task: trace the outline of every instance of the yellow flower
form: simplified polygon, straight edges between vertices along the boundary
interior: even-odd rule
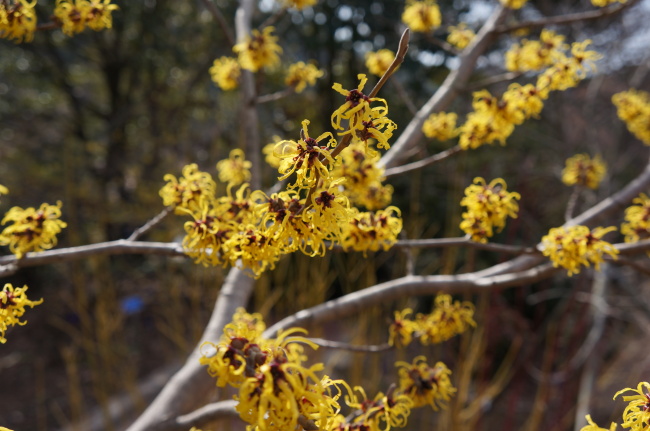
[[[0,38],[13,40],[17,43],[24,42],[29,42],[33,40],[33,36],[36,30],[37,18],[34,10],[37,0],[30,1],[26,0],[10,0],[0,3]]]
[[[417,323],[406,317],[413,313],[409,307],[401,311],[395,311],[393,321],[389,327],[389,346],[405,347],[411,343],[413,333],[418,330]]]
[[[197,263],[207,266],[214,266],[227,263],[223,257],[221,247],[226,240],[232,235],[234,228],[230,223],[223,223],[215,213],[210,201],[206,199],[201,199],[193,211],[183,208],[182,211],[192,216],[194,220],[188,221],[183,225],[186,233],[182,243],[185,253]]]
[[[506,52],[505,57],[506,69],[512,71],[521,71],[521,72],[538,70],[553,64],[555,58],[567,49],[567,45],[563,43],[565,37],[549,30],[542,30],[539,40],[522,40],[521,45],[516,43]]]
[[[245,160],[244,152],[240,149],[232,149],[228,159],[221,160],[217,163],[216,168],[219,173],[219,179],[220,181],[229,185],[239,185],[250,180],[251,176],[250,169],[252,166],[252,162]]]
[[[562,52],[556,52],[553,57],[553,64],[539,76],[536,86],[542,98],[547,98],[549,91],[564,90],[574,87],[586,76],[588,69],[595,70],[595,61],[603,56],[594,51],[587,51],[586,47],[591,43],[591,39],[586,41],[573,43],[571,47],[571,51],[569,56]]]
[[[259,278],[264,271],[275,269],[275,263],[279,260],[283,253],[282,245],[272,237],[272,233],[264,230],[260,230],[250,224],[248,227],[240,226],[240,230],[233,233],[223,245],[224,252],[231,265],[243,269],[248,269],[252,271],[254,278]]]
[[[621,232],[625,237],[625,242],[636,242],[642,239],[646,239],[650,237],[650,199],[647,195],[643,193],[633,200],[633,204],[637,204],[629,207],[625,210],[625,221],[621,227]]]
[[[635,395],[623,396],[623,400],[628,403],[623,413],[623,428],[629,428],[633,431],[647,431],[650,427],[650,383],[646,382],[640,382],[636,389],[628,388],[618,391],[614,396],[614,400],[619,395],[625,392],[631,391],[636,393]]]
[[[0,235],[0,245],[9,245],[11,252],[15,254],[17,258],[21,258],[26,252],[36,252],[50,249],[56,245],[57,241],[56,235],[68,225],[59,219],[61,216],[61,203],[59,200],[56,205],[50,205],[44,202],[37,211],[33,206],[25,209],[18,207],[11,208],[5,215],[2,221],[3,225],[10,221],[12,224],[4,229]]]
[[[388,49],[381,49],[375,52],[367,52],[365,56],[365,62],[366,66],[371,74],[375,75],[380,77],[384,75],[393,61],[395,57],[394,52]]]
[[[566,227],[552,228],[547,235],[542,238],[543,254],[549,257],[555,267],[561,266],[567,270],[569,276],[580,272],[580,267],[594,265],[598,271],[605,253],[615,259],[619,251],[611,244],[601,239],[607,232],[616,231],[615,227],[604,228],[600,227],[591,230],[585,226],[577,225]]]
[[[328,160],[330,167],[334,161],[331,157],[329,147],[333,147],[337,144],[331,132],[324,133],[314,139],[309,136],[308,127],[310,123],[307,119],[302,122],[301,139],[298,141],[293,141],[287,140],[281,141],[275,145],[274,153],[281,161],[278,171],[282,174],[278,179],[283,180],[287,178],[295,172],[297,176],[296,182],[290,187],[309,188],[313,186],[318,178],[329,178],[328,167],[322,162],[321,158]],[[320,144],[323,140],[324,145]]]
[[[466,23],[461,23],[457,26],[451,26],[448,28],[449,34],[447,38],[447,42],[459,49],[463,49],[470,44],[476,35],[472,29],[468,28]]]
[[[395,390],[393,386],[385,396],[382,392],[378,393],[373,400],[368,399],[364,389],[359,386],[355,386],[355,391],[359,392],[361,399],[352,394],[348,400],[348,405],[360,413],[355,416],[346,424],[342,424],[345,428],[340,425],[338,429],[351,430],[389,430],[393,427],[404,427],[407,423],[408,417],[413,406],[413,402],[409,396]]]
[[[318,69],[315,65],[302,62],[298,62],[289,66],[285,82],[287,86],[293,87],[296,93],[301,93],[308,85],[313,86],[318,78],[323,77],[324,72]]]
[[[82,32],[87,26],[96,31],[112,28],[112,11],[118,9],[117,5],[111,4],[111,0],[57,0],[54,13],[57,19],[61,24],[63,33],[69,36]]]
[[[185,165],[182,171],[182,176],[178,179],[173,175],[169,174],[165,175],[164,180],[168,182],[159,192],[165,206],[174,206],[176,214],[187,214],[183,209],[192,210],[196,210],[201,199],[209,201],[213,200],[216,192],[216,184],[210,174],[199,170],[196,164]]]
[[[409,27],[411,31],[418,32],[429,32],[438,28],[441,24],[441,14],[438,6],[435,0],[428,0],[420,1],[408,0],[406,7],[402,15],[402,21]]]
[[[456,129],[457,115],[456,113],[439,112],[430,115],[423,124],[422,131],[426,137],[439,140],[440,141],[445,141],[453,138],[458,135],[458,130]]]
[[[589,424],[585,426],[580,429],[580,431],[615,431],[617,424],[615,423],[611,423],[609,430],[600,427],[592,421],[591,417],[590,415],[586,415],[586,419],[588,423]]]
[[[281,161],[274,153],[274,149],[279,142],[282,141],[281,137],[274,135],[272,138],[272,142],[267,144],[262,148],[262,152],[265,156],[265,160],[268,165],[276,169],[280,167]],[[280,153],[283,151],[277,151]]]
[[[332,241],[334,243],[340,242],[343,234],[344,227],[350,220],[352,216],[348,199],[339,189],[339,185],[343,179],[332,182],[326,187],[319,187],[312,195],[311,207],[303,213],[303,219],[312,226],[317,226],[324,240]]]
[[[477,323],[473,320],[474,308],[473,304],[467,301],[462,302],[458,301],[452,301],[451,295],[445,294],[438,294],[435,299],[435,307],[429,315],[418,314],[416,318],[417,332],[421,343],[425,345],[441,343],[455,336],[463,333],[471,327],[475,327]]]
[[[291,7],[297,10],[301,10],[307,7],[314,6],[317,2],[317,0],[282,0],[286,7]]]
[[[591,0],[592,5],[596,6],[597,7],[604,7],[618,2],[623,4],[627,2],[627,0]]]
[[[36,301],[29,301],[26,295],[27,286],[13,288],[12,284],[7,283],[0,292],[0,343],[6,343],[5,333],[10,326],[19,325],[25,325],[27,321],[19,321],[25,312],[25,306],[33,307],[42,303],[43,299]]]
[[[7,194],[9,193],[9,190],[4,186],[0,184],[0,195]]]
[[[460,227],[466,234],[470,235],[472,240],[482,242],[487,242],[487,238],[492,237],[495,229],[498,231],[502,230],[508,217],[516,218],[519,207],[516,201],[520,199],[520,195],[515,192],[508,192],[506,182],[500,178],[492,180],[488,185],[482,177],[476,177],[472,184],[465,189],[465,196],[461,201],[461,205],[467,207],[467,211],[462,214],[462,220]]]
[[[397,237],[401,231],[402,227],[401,211],[396,207],[390,206],[385,209],[374,212],[360,212],[355,208],[352,209],[353,213],[351,221],[344,226],[343,237],[341,243],[344,249],[348,250],[363,251],[376,251],[380,249],[387,250],[397,241]]]
[[[414,359],[412,364],[401,361],[396,362],[395,366],[398,367],[399,381],[399,391],[409,397],[413,402],[413,407],[419,407],[429,404],[435,411],[440,407],[446,407],[446,404],[456,392],[456,388],[453,387],[449,378],[451,372],[443,362],[437,362],[435,366],[431,367],[427,364],[425,356],[419,356]]]
[[[617,109],[618,116],[625,122],[627,127],[630,132],[647,145],[650,145],[650,109],[650,94],[646,92],[630,89],[630,90],[618,93],[613,96],[612,100]]]
[[[592,189],[596,189],[602,180],[606,172],[606,165],[598,154],[593,160],[588,154],[578,154],[566,160],[566,166],[562,173],[562,180],[564,184],[569,186],[578,185],[588,187]]]
[[[223,56],[223,57],[214,60],[213,64],[209,70],[212,81],[216,83],[222,90],[226,91],[236,89],[239,84],[239,80],[241,73],[241,69],[237,59],[230,57]]]
[[[278,37],[271,34],[275,28],[270,26],[263,29],[262,34],[257,30],[253,30],[252,37],[247,38],[244,42],[239,43],[233,47],[233,51],[239,55],[239,62],[242,68],[255,72],[262,68],[271,68],[280,63],[279,55],[283,50],[277,43]]]
[[[387,115],[388,108],[385,100],[380,98],[368,98],[362,91],[367,81],[366,74],[359,74],[357,77],[360,83],[357,89],[349,90],[344,90],[340,83],[334,83],[333,89],[346,97],[345,103],[334,112],[331,117],[332,127],[338,130],[342,130],[341,120],[349,120],[348,130],[364,130],[364,121],[370,121]],[[371,108],[370,102],[378,102],[384,106],[379,106]]]
[[[519,9],[525,5],[527,1],[528,0],[498,0],[506,7],[512,9]]]

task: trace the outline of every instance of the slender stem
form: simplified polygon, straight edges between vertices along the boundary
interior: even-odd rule
[[[310,338],[308,339],[321,347],[343,350],[359,352],[378,353],[382,353],[395,348],[387,343],[377,345],[354,345],[347,343],[329,340],[318,338]]]
[[[219,25],[230,47],[234,46],[235,42],[234,38],[231,31],[225,18],[219,9],[212,0],[201,0],[204,5]]]
[[[405,165],[393,167],[388,169],[384,172],[384,177],[387,178],[410,172],[440,162],[463,150],[459,145],[453,147],[418,161],[410,163]]]
[[[144,234],[150,230],[162,221],[174,208],[170,206],[164,209],[157,215],[150,220],[142,226],[134,231],[127,239],[127,241],[135,241]]]

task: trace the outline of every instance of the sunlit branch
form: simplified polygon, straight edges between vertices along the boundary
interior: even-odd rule
[[[630,2],[618,4],[614,6],[602,8],[590,11],[563,15],[543,18],[541,19],[526,21],[511,25],[505,25],[497,28],[495,32],[502,33],[507,33],[522,29],[538,28],[548,26],[568,24],[576,22],[594,20],[619,13],[625,9],[632,6],[638,2],[638,0],[631,0]]]
[[[272,15],[267,18],[259,27],[260,30],[273,25],[282,17],[286,14],[287,10],[286,6],[278,10]]]
[[[485,87],[505,82],[511,81],[518,78],[523,75],[523,72],[506,72],[501,74],[495,75],[484,79],[469,83],[464,90],[469,92],[485,88]]]
[[[316,344],[321,347],[334,349],[351,351],[360,352],[379,353],[387,351],[393,349],[394,347],[387,343],[382,344],[378,345],[355,345],[347,343],[310,337],[308,339]]]
[[[413,115],[417,113],[417,108],[414,104],[411,97],[408,94],[406,90],[400,81],[396,79],[392,79],[391,84],[395,89],[398,95],[409,111]]]
[[[399,240],[392,246],[399,248],[437,248],[453,246],[460,246],[498,252],[513,254],[528,254],[540,252],[534,247],[526,247],[503,244],[489,242],[485,243],[474,241],[466,237],[459,237],[455,238],[416,239],[406,240]]]
[[[257,97],[256,102],[257,104],[261,104],[275,101],[280,100],[286,97],[295,93],[293,87],[287,87],[287,88],[270,94],[259,96]]]
[[[455,47],[447,42],[436,37],[429,33],[425,34],[426,40],[433,45],[434,45],[453,55],[457,56],[461,54],[462,51],[459,50]]]
[[[174,208],[170,206],[165,208],[161,212],[146,223],[142,226],[134,231],[127,239],[127,241],[135,241],[144,234],[161,222]]]
[[[384,175],[386,178],[410,172],[440,162],[463,150],[459,145],[453,147],[436,154],[427,157],[421,160],[403,165],[390,168],[385,170]]]
[[[565,213],[565,221],[569,221],[573,216],[577,203],[581,193],[582,189],[578,184],[573,189],[566,206]]]
[[[235,42],[232,34],[227,22],[225,18],[219,9],[212,0],[201,0],[204,5],[209,12],[218,23],[230,47],[234,46]]]
[[[408,50],[410,37],[410,30],[407,28],[402,34],[398,45],[398,49],[396,53],[395,57],[390,65],[380,79],[375,85],[371,91],[367,96],[371,98],[375,97],[394,72],[401,64],[404,60],[406,54]]]
[[[208,404],[190,413],[179,416],[174,420],[173,427],[169,426],[168,429],[173,430],[187,430],[194,426],[201,426],[216,419],[225,418],[230,418],[239,417],[239,413],[234,409],[238,402],[234,400],[226,400]]]

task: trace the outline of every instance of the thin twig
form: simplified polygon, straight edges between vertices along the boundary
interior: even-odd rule
[[[453,147],[418,161],[403,165],[390,168],[384,172],[384,177],[387,178],[420,169],[444,160],[463,150],[459,145]]]
[[[127,239],[127,241],[136,241],[138,238],[161,222],[174,208],[171,206],[165,208],[157,215],[150,220],[142,226],[134,231]]]
[[[411,98],[408,94],[406,90],[400,81],[396,79],[391,80],[391,85],[393,85],[398,95],[409,111],[413,115],[417,113],[417,108],[414,104]]]
[[[273,25],[287,12],[287,8],[286,7],[282,7],[282,8],[278,10],[272,15],[267,18],[259,27],[260,30]]]
[[[488,78],[473,82],[469,83],[463,90],[469,92],[485,88],[485,87],[505,82],[511,81],[518,78],[523,75],[523,72],[507,72],[500,74],[488,77]]]
[[[398,49],[394,59],[386,71],[375,85],[372,90],[368,95],[368,97],[372,98],[376,96],[383,86],[395,71],[403,62],[406,54],[408,50],[410,37],[410,31],[407,27],[402,34],[398,45]]]
[[[569,221],[573,216],[573,214],[577,205],[578,200],[583,189],[578,185],[572,189],[573,190],[569,198],[565,211],[565,221]]]
[[[526,247],[495,243],[483,243],[472,240],[466,237],[457,237],[455,238],[416,239],[408,240],[399,240],[392,246],[398,248],[433,248],[455,246],[461,246],[497,252],[512,254],[531,254],[540,252],[534,247]]]
[[[428,42],[442,49],[450,54],[457,56],[461,54],[461,51],[449,43],[443,40],[436,37],[430,33],[425,33],[425,37]]]
[[[214,3],[210,0],[202,0],[202,2],[206,8],[217,22],[219,25],[228,43],[229,47],[234,46],[235,42],[234,37],[231,31],[225,18],[221,12]]]
[[[294,87],[288,87],[280,91],[265,95],[258,96],[255,101],[257,104],[261,104],[265,103],[272,102],[279,100],[295,93]]]
[[[354,345],[347,343],[329,340],[318,338],[307,338],[316,344],[321,347],[343,350],[360,352],[379,353],[387,351],[393,349],[394,347],[387,343],[382,344],[378,345]]]

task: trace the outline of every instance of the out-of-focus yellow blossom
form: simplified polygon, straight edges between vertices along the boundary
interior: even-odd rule
[[[445,364],[438,361],[434,367],[430,367],[425,356],[419,356],[414,359],[412,364],[403,361],[399,361],[394,364],[398,367],[399,381],[399,391],[409,397],[413,402],[413,407],[420,407],[425,405],[429,405],[435,410],[446,407],[446,403],[455,394],[456,390],[452,385],[449,377],[451,372]]]
[[[233,51],[238,54],[240,66],[245,69],[255,72],[262,68],[271,68],[280,63],[279,55],[283,50],[277,43],[278,38],[272,34],[275,28],[270,26],[264,28],[262,32],[253,29],[252,36],[243,42],[237,44],[233,47]]]
[[[650,145],[650,94],[646,92],[630,89],[630,90],[618,93],[613,96],[612,100],[617,109],[618,116],[625,122],[627,127],[630,132],[647,145]]]
[[[317,0],[283,0],[283,2],[287,8],[293,8],[297,10],[301,10],[307,7],[314,6],[317,2]]]
[[[586,415],[586,419],[588,423],[589,424],[585,426],[580,429],[580,431],[615,431],[617,426],[617,424],[615,423],[611,423],[609,430],[604,428],[599,427],[598,425],[594,423],[590,415]]]
[[[57,0],[54,12],[55,17],[61,24],[63,33],[69,36],[82,32],[87,26],[93,30],[98,31],[105,29],[112,28],[112,11],[119,9],[117,5],[111,4],[111,0]]]
[[[56,235],[68,225],[59,219],[61,216],[61,203],[59,200],[56,205],[51,205],[44,202],[38,210],[32,207],[24,209],[19,207],[13,207],[6,213],[1,223],[3,225],[11,222],[12,224],[6,227],[0,234],[0,245],[9,245],[11,252],[15,254],[17,258],[21,258],[26,252],[37,252],[53,248],[57,242]]]
[[[640,382],[636,389],[626,388],[618,392],[614,395],[614,399],[621,394],[631,391],[636,394],[632,395],[623,396],[623,400],[628,403],[623,413],[623,428],[630,428],[631,431],[647,431],[650,426],[650,383],[646,382]]]
[[[368,71],[372,74],[380,77],[384,75],[393,61],[395,57],[395,53],[388,49],[381,49],[375,52],[367,52],[365,55],[365,63]]]
[[[6,283],[0,293],[0,343],[6,343],[5,333],[10,326],[19,325],[24,325],[28,322],[19,320],[25,312],[25,306],[33,307],[42,303],[43,299],[36,301],[32,301],[28,299],[25,292],[28,290],[28,286],[18,287],[14,287],[11,283]]]
[[[642,239],[646,239],[650,237],[650,199],[647,195],[643,193],[633,200],[633,205],[629,207],[625,210],[625,221],[621,226],[621,232],[625,237],[625,242],[636,242]]]
[[[505,61],[506,69],[510,71],[519,71],[521,72],[539,70],[545,67],[552,65],[557,54],[569,48],[564,42],[564,36],[557,34],[550,30],[542,30],[539,40],[522,40],[521,44],[516,43],[505,53]]]
[[[7,194],[9,193],[9,190],[4,186],[0,184],[0,195]]]
[[[412,309],[407,308],[401,311],[395,311],[393,321],[389,327],[389,345],[400,347],[404,347],[410,344],[413,338],[413,335],[419,328],[416,322],[407,317],[412,314]]]
[[[356,208],[352,208],[353,214],[351,221],[344,226],[341,244],[345,250],[363,251],[364,255],[368,251],[377,251],[381,248],[386,251],[397,241],[397,237],[401,231],[402,227],[401,211],[396,207],[390,206],[385,209],[374,212],[359,212]]]
[[[621,3],[623,4],[627,2],[627,0],[591,0],[592,5],[596,6],[597,7],[603,7],[616,3]]]
[[[240,149],[233,149],[229,154],[229,158],[222,160],[217,163],[216,168],[219,174],[219,180],[230,185],[239,185],[250,180],[251,176],[250,168],[252,167],[252,162],[245,160],[245,153]]]
[[[349,120],[348,130],[359,130],[363,131],[365,127],[364,123],[387,115],[388,108],[385,100],[380,98],[371,98],[365,95],[362,91],[368,79],[364,73],[357,76],[360,82],[358,88],[350,90],[344,90],[340,83],[334,83],[333,89],[346,97],[345,103],[335,110],[331,117],[332,126],[337,130],[342,130],[341,120]],[[370,108],[370,102],[379,102],[380,106]]]
[[[437,294],[435,301],[435,305],[431,313],[425,315],[419,313],[416,317],[416,323],[418,327],[417,335],[423,345],[441,343],[455,336],[463,333],[471,327],[475,327],[477,323],[473,320],[474,308],[473,304],[467,301],[452,301],[452,297],[447,294]]]
[[[579,273],[582,265],[588,267],[592,264],[598,270],[605,254],[617,259],[618,250],[611,244],[601,239],[608,232],[615,231],[617,227],[598,227],[592,230],[585,226],[577,225],[566,227],[552,228],[547,235],[542,238],[543,254],[549,258],[555,267],[561,266],[567,270],[569,276]]]
[[[374,151],[366,151],[362,142],[355,141],[341,152],[331,173],[332,178],[346,178],[340,186],[353,205],[360,205],[371,211],[384,208],[391,203],[393,190],[392,186],[383,184],[384,179],[384,169],[377,165],[381,155]]]
[[[182,209],[193,210],[197,209],[200,200],[204,199],[209,201],[214,198],[216,191],[216,184],[210,174],[199,170],[197,164],[189,164],[183,168],[181,177],[177,179],[174,175],[170,174],[165,175],[164,179],[167,183],[159,192],[165,206],[174,206],[176,214],[188,214]]]
[[[281,159],[277,157],[274,153],[274,149],[279,142],[283,141],[280,136],[274,135],[272,138],[272,142],[267,144],[262,148],[262,152],[265,156],[265,160],[268,165],[276,169],[281,165]],[[280,153],[283,151],[277,151]]]
[[[457,114],[455,113],[438,112],[430,115],[423,124],[422,131],[426,137],[439,140],[440,141],[446,141],[455,137],[459,134],[456,128]]]
[[[333,147],[337,144],[331,132],[326,132],[314,139],[309,136],[308,126],[310,123],[307,119],[302,122],[301,138],[299,141],[283,140],[275,145],[274,155],[281,160],[280,166],[278,170],[281,175],[278,180],[283,180],[287,178],[295,172],[297,176],[296,182],[290,187],[309,188],[313,186],[318,178],[329,178],[328,167],[321,160],[321,156],[329,162],[330,167],[334,161],[331,157],[329,147]]]
[[[12,40],[17,43],[26,42],[31,42],[36,30],[37,18],[34,10],[37,0],[30,1],[26,0],[5,0],[0,3],[0,38]]]
[[[501,4],[508,8],[513,9],[519,9],[524,6],[527,2],[527,0],[498,0],[502,3]]]
[[[448,28],[449,34],[447,38],[447,42],[457,48],[462,50],[469,45],[476,35],[472,29],[468,28],[466,23],[461,23],[456,26],[451,26]]]
[[[465,189],[465,196],[461,201],[461,205],[467,207],[467,211],[462,214],[462,220],[460,227],[466,234],[470,235],[472,240],[486,243],[488,238],[493,237],[495,229],[498,232],[502,230],[508,217],[516,218],[519,208],[517,202],[521,196],[515,192],[508,192],[506,182],[500,178],[492,180],[488,185],[482,177],[476,177],[472,184]]]
[[[0,431],[13,431],[5,427],[0,427]]]
[[[566,160],[566,165],[562,173],[562,180],[564,184],[569,186],[578,185],[595,189],[599,186],[606,173],[606,166],[599,154],[592,159],[588,154],[578,154]]]
[[[311,86],[315,85],[316,80],[324,75],[323,71],[318,69],[315,65],[302,62],[298,62],[289,66],[285,82],[287,86],[293,87],[296,93],[301,93],[308,85]]]
[[[549,92],[558,90],[562,91],[576,86],[580,81],[586,77],[588,70],[596,71],[595,61],[603,57],[595,51],[587,51],[586,48],[592,42],[589,39],[582,42],[574,42],[571,46],[571,50],[570,55],[566,55],[562,52],[558,52],[554,55],[553,64],[541,74],[538,78],[536,86],[542,98],[546,98]]]
[[[216,83],[222,90],[226,91],[236,89],[239,85],[239,80],[241,73],[241,68],[236,58],[223,56],[223,57],[214,60],[213,64],[210,68],[209,71],[212,81]]]
[[[435,0],[424,0],[422,1],[408,0],[404,11],[402,15],[402,21],[409,27],[411,31],[418,32],[429,32],[438,28],[441,24],[441,15],[439,7]]]

